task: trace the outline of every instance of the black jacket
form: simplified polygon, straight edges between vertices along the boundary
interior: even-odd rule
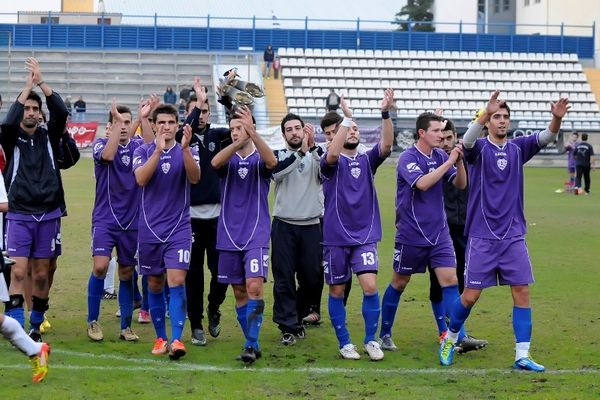
[[[199,183],[191,185],[191,206],[220,203],[220,182],[219,178],[211,165],[211,161],[216,154],[231,143],[230,130],[225,128],[210,128],[209,123],[202,131],[197,128],[200,115],[198,107],[194,107],[186,119],[184,125],[188,124],[193,127],[193,134],[191,139],[190,146],[196,149],[199,153],[201,173],[201,177]],[[176,135],[176,141],[180,143],[183,135],[183,130],[179,129]]]
[[[2,125],[2,134],[0,141],[5,151],[7,162],[7,166],[4,177],[9,201],[9,211],[24,214],[40,214],[64,207],[64,195],[58,171],[59,167],[57,157],[59,153],[60,141],[65,128],[68,112],[62,100],[56,92],[45,98],[50,114],[50,118],[46,128],[38,126],[32,136],[28,134],[20,128],[25,106],[17,101],[10,108]]]

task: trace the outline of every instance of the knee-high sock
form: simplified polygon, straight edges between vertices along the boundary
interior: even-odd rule
[[[259,343],[258,341],[260,332],[260,328],[262,324],[264,309],[264,299],[250,299],[247,304],[247,342],[245,347],[252,346],[256,350],[260,349]]]
[[[133,310],[133,279],[127,280],[120,280],[119,284],[118,295],[118,300],[121,314],[120,319],[121,325],[121,329],[125,329],[131,326]]]
[[[180,340],[182,335],[187,313],[185,286],[183,285],[170,287],[169,309],[172,335],[172,340]]]
[[[243,332],[244,336],[245,339],[248,340],[247,329],[247,322],[248,324],[247,314],[248,304],[244,304],[243,306],[237,307],[235,309],[237,317],[237,319]]]
[[[380,313],[381,313],[380,299],[379,298],[378,292],[371,295],[363,294],[362,313],[365,325],[365,335],[364,342],[365,344],[371,341],[374,341],[378,326]]]
[[[36,296],[32,296],[32,309],[30,315],[30,326],[32,330],[39,331],[40,329],[40,325],[44,320],[45,312],[48,308],[48,298],[42,299]]]
[[[351,343],[349,334],[348,330],[346,326],[346,310],[343,302],[343,298],[334,297],[330,295],[329,297],[328,304],[330,318],[336,334],[339,343],[339,347],[341,348],[346,345]]]
[[[91,272],[88,284],[88,323],[99,319],[100,303],[103,294],[104,286],[104,279],[98,278]]]
[[[141,309],[147,311],[149,311],[148,295],[148,278],[145,274],[142,277],[142,304]]]
[[[167,339],[165,323],[165,307],[164,292],[162,291],[155,293],[148,291],[149,309],[153,325],[154,326],[157,338]]]
[[[139,276],[138,272],[134,269],[133,274],[133,301],[137,303],[138,302],[142,300],[142,296],[139,289],[138,282],[138,276]]]
[[[451,309],[456,301],[460,296],[458,289],[458,285],[454,285],[448,286],[442,288],[443,299],[443,303],[444,309],[449,310]],[[458,337],[458,341],[460,341],[466,336],[466,332],[463,324],[460,328]]]
[[[434,318],[440,335],[448,329],[446,322],[446,315],[445,308],[443,302],[435,302],[431,301],[431,306]]]
[[[20,294],[19,294],[9,296],[9,301],[5,303],[6,307],[5,315],[9,316],[16,320],[21,326],[24,330],[25,323],[24,306],[23,307],[24,301],[24,296]]]
[[[456,299],[449,312],[450,318],[449,331],[449,335],[455,342],[458,340],[459,332],[465,321],[468,317],[471,311],[471,307],[466,307],[462,304],[460,297]]]
[[[36,355],[41,350],[42,344],[33,341],[27,334],[17,320],[5,315],[3,323],[0,326],[0,333],[22,352],[30,357]]]
[[[382,300],[381,315],[382,320],[381,325],[380,337],[382,338],[385,336],[391,336],[391,332],[401,295],[404,290],[397,290],[390,284],[387,288],[385,292]]]
[[[513,326],[516,342],[516,360],[528,356],[532,333],[532,319],[531,308],[515,307],[513,309]]]

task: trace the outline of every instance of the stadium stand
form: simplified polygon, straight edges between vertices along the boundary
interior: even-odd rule
[[[331,87],[346,95],[357,117],[379,119],[379,103],[383,88],[392,87],[397,91],[399,118],[404,119],[414,119],[422,111],[444,108],[446,116],[465,123],[473,117],[474,111],[487,101],[490,92],[497,88],[502,90],[512,109],[512,117],[520,126],[532,128],[543,128],[547,122],[548,101],[563,96],[568,96],[573,106],[565,125],[565,129],[600,130],[600,110],[576,54],[434,51],[411,51],[280,48],[278,54],[281,60],[285,94],[290,111],[309,116],[318,116],[324,112],[324,100]]]

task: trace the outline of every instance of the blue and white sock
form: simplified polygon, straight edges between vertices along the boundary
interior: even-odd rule
[[[263,299],[250,299],[247,304],[247,342],[245,346],[246,347],[252,346],[255,350],[260,350],[259,341],[258,341],[263,318],[264,308],[265,304]]]
[[[345,307],[343,301],[343,297],[339,298],[329,295],[328,305],[330,317],[333,326],[339,343],[340,349],[346,345],[351,343],[349,334],[348,330],[346,326],[346,312]]]
[[[387,288],[382,299],[381,316],[382,321],[381,324],[380,338],[387,336],[391,336],[391,332],[401,296],[404,290],[397,290],[390,284]]]
[[[164,292],[162,291],[155,293],[149,290],[148,294],[149,308],[153,325],[155,329],[157,339],[158,338],[167,339],[165,321],[165,309]]]
[[[364,342],[365,344],[371,341],[375,341],[375,336],[377,331],[381,309],[379,296],[377,292],[371,295],[363,294],[362,313],[365,325],[365,337]]]
[[[100,308],[100,304],[104,289],[104,279],[96,277],[92,272],[88,282],[88,323],[94,321],[98,321],[99,317]]]
[[[169,310],[171,324],[172,340],[181,340],[182,335],[187,313],[185,286],[181,285],[178,286],[170,287]]]
[[[121,315],[120,317],[121,329],[126,329],[127,327],[131,327],[132,320],[133,306],[133,283],[132,278],[128,280],[120,280],[119,285],[118,294],[118,298]]]

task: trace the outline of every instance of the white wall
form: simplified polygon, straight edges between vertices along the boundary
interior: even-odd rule
[[[477,0],[454,0],[450,1],[446,0],[435,0],[433,6],[434,22],[453,22],[457,23],[463,21],[462,33],[476,33],[477,29],[476,25],[477,19]],[[453,25],[437,23],[436,26],[436,32],[455,33],[459,32],[459,25]],[[469,23],[469,25],[465,25],[465,23]]]

